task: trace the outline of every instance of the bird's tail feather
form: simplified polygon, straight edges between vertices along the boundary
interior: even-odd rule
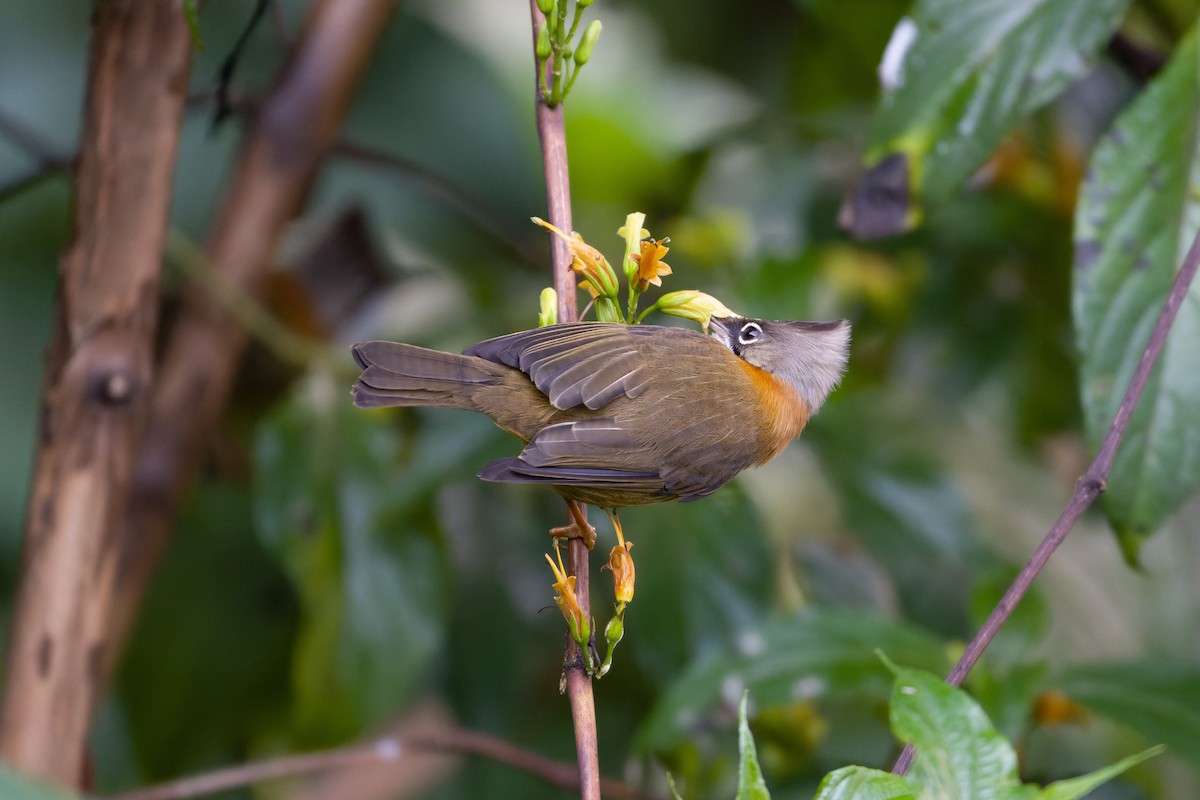
[[[369,341],[354,345],[351,353],[363,371],[351,390],[356,405],[365,409],[396,406],[434,406],[477,409],[474,398],[476,388],[500,383],[505,367],[477,357],[458,355],[400,343]]]

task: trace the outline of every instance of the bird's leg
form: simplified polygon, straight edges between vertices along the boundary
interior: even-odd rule
[[[612,571],[616,604],[614,615],[605,628],[606,648],[605,657],[596,676],[601,677],[610,669],[614,649],[623,636],[623,617],[626,606],[631,602],[634,593],[635,571],[634,564],[630,551],[634,543],[625,540],[621,525],[615,509],[605,509],[612,523],[619,543],[613,547],[606,567]]]
[[[563,539],[580,538],[585,544],[589,551],[593,549],[596,541],[596,530],[587,520],[582,503],[574,500],[567,500],[567,505],[572,521],[569,525],[556,527],[550,530],[550,535],[556,539]]]

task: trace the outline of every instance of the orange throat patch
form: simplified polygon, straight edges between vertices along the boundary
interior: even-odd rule
[[[809,418],[810,412],[808,405],[789,384],[772,374],[739,359],[740,364],[747,374],[758,401],[759,412],[758,433],[761,456],[754,462],[757,466],[777,456],[803,429]]]

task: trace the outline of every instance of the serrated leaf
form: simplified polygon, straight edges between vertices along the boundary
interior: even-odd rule
[[[924,787],[931,798],[987,800],[991,798],[1008,798],[1011,791],[1019,786],[1016,755],[1011,745],[996,730],[981,708],[964,692],[943,682],[932,674],[907,668],[892,667],[897,677],[892,697],[891,719],[894,732],[903,741],[916,746],[916,756],[909,774],[911,783]]]
[[[736,800],[770,800],[770,795],[764,780],[754,741],[747,718],[747,706],[749,691],[744,691],[739,705],[738,718],[739,776]]]
[[[82,796],[29,779],[7,765],[0,765],[0,796],[6,800],[78,800]]]
[[[1111,424],[1178,267],[1200,223],[1200,208],[1194,183],[1200,166],[1200,52],[1194,30],[1174,55],[1168,67],[1119,118],[1094,153],[1075,220],[1075,278],[1073,312],[1081,363],[1080,375],[1087,441],[1095,449]],[[1141,543],[1200,486],[1200,314],[1200,285],[1193,285],[1181,309],[1162,353],[1126,431],[1103,496],[1104,506],[1128,557],[1135,560]]]
[[[1076,778],[1059,781],[1046,786],[1036,796],[1037,800],[1076,800],[1083,797],[1098,787],[1130,768],[1162,752],[1165,748],[1161,745],[1125,758],[1114,764]]]
[[[1094,712],[1133,728],[1149,740],[1166,744],[1174,755],[1200,767],[1200,669],[1193,663],[1156,660],[1113,664],[1095,664],[1076,667],[1066,672],[1053,684],[1074,701],[1082,704]]]
[[[915,790],[905,777],[874,769],[858,766],[847,766],[828,774],[822,781],[813,800],[914,800],[917,796]]]
[[[875,655],[879,649],[900,661],[940,671],[946,669],[945,649],[937,639],[918,629],[868,614],[813,609],[800,616],[773,620],[758,630],[746,630],[737,650],[721,652],[692,667],[669,690],[648,715],[639,732],[635,749],[642,751],[665,749],[686,735],[691,727],[726,701],[731,707],[737,697],[728,697],[730,690],[750,689],[760,704],[793,703],[801,697],[844,696],[886,696],[891,688],[891,676]]]
[[[885,94],[872,125],[866,162],[878,166],[901,157],[912,197],[930,204],[946,200],[991,154],[1016,121],[1053,99],[1072,81],[1081,76],[1123,16],[1129,0],[1094,0],[1085,4],[1074,0],[919,0],[910,17],[898,25],[899,36],[915,36],[905,51],[889,54],[900,61],[894,75],[885,76]],[[895,216],[897,223],[914,222],[914,215],[902,213]]]

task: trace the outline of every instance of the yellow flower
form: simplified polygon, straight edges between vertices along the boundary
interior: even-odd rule
[[[640,242],[640,254],[630,257],[637,262],[637,268],[633,281],[634,288],[638,292],[643,292],[651,285],[662,286],[661,276],[673,274],[670,266],[661,260],[667,253],[669,249],[665,244],[669,239],[649,240]]]
[[[579,234],[574,232],[568,234],[561,229],[537,217],[531,217],[534,223],[546,228],[567,242],[573,257],[571,269],[585,278],[600,295],[616,299],[619,287],[618,280],[615,272],[601,253],[595,248],[587,244]]]

